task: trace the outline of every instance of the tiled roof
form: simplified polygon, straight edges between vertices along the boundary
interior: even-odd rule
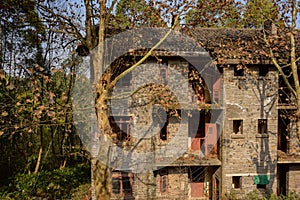
[[[179,31],[173,31],[170,35],[156,50],[153,54],[166,56],[181,55],[197,56],[205,54],[204,52],[208,53],[212,58],[220,63],[227,62],[232,63],[237,62],[254,63],[270,63],[270,59],[268,55],[269,51],[263,39],[263,34],[262,30],[256,29],[243,29],[221,28],[206,28],[188,29],[186,28]],[[118,51],[129,52],[129,54],[137,54],[142,55],[146,52],[144,50],[153,47],[168,31],[168,29],[162,28],[135,28],[133,29],[111,29],[107,34],[109,38],[113,38],[115,44],[119,44],[118,49],[114,49],[114,51]],[[273,38],[270,42],[273,46],[274,53],[280,62],[284,62],[288,59],[289,39],[286,33],[269,36]],[[300,41],[296,39],[296,47],[300,46],[300,45],[297,45]]]

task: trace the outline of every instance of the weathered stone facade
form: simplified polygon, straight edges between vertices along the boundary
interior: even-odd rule
[[[254,182],[254,176],[266,176],[270,179],[268,184],[262,187],[276,193],[277,147],[277,103],[278,77],[277,73],[273,68],[269,68],[269,72],[264,76],[259,76],[259,66],[248,66],[248,72],[244,69],[244,74],[239,76],[234,73],[234,66],[230,66],[229,68],[225,68],[223,73],[225,97],[226,99],[224,128],[222,139],[222,169],[223,176],[222,191],[224,195],[232,190],[239,194],[245,194],[259,188]],[[267,124],[264,125],[268,128],[263,132],[259,132],[259,121],[264,118]],[[241,123],[237,133],[234,129],[237,122]],[[236,180],[238,185],[234,185],[235,179],[240,179]],[[260,67],[270,67],[261,65]]]
[[[210,76],[210,71],[203,67],[208,63],[197,60],[197,56],[190,57],[189,62],[177,56],[172,55],[162,56],[156,55],[163,61],[158,64],[155,55],[132,72],[129,86],[117,88],[115,94],[139,90],[126,100],[120,99],[112,104],[113,108],[112,112],[113,116],[125,116],[130,117],[131,128],[130,139],[127,149],[135,150],[125,159],[130,159],[130,164],[124,164],[126,170],[130,172],[130,185],[123,184],[120,178],[120,185],[112,189],[124,190],[123,186],[128,186],[126,195],[121,191],[117,194],[111,192],[114,199],[219,199],[229,193],[234,193],[239,198],[245,197],[247,193],[257,190],[260,195],[271,194],[286,194],[290,192],[295,192],[300,196],[300,190],[298,184],[300,180],[300,159],[296,156],[299,143],[295,135],[295,129],[292,122],[284,126],[280,122],[280,114],[284,109],[278,103],[280,82],[278,73],[275,67],[258,54],[254,54],[251,61],[248,56],[246,64],[240,64],[243,57],[253,50],[248,44],[257,32],[249,30],[243,32],[243,30],[221,31],[209,29],[202,32],[195,31],[193,35],[199,43],[204,44],[217,61],[219,55],[217,52],[223,52],[222,57],[214,68],[220,71],[221,77]],[[189,69],[192,65],[199,71],[204,83],[201,89],[192,86],[187,73],[184,69]],[[212,45],[212,38],[223,39],[228,36],[223,49],[217,44]],[[241,40],[239,44],[245,48],[244,52],[236,52],[234,49],[238,40],[237,36]],[[144,88],[146,83],[156,83],[160,88]],[[168,114],[168,110],[177,111],[177,115]],[[163,96],[166,94],[175,95],[177,99]],[[165,110],[163,115],[156,114],[159,109]],[[116,174],[125,169],[121,168],[115,168]],[[160,117],[163,122],[168,121],[167,125],[158,120]],[[164,89],[168,84],[170,89]],[[166,132],[162,134],[164,127]],[[173,84],[182,82],[184,84]]]

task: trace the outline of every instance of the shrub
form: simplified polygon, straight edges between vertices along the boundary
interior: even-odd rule
[[[56,169],[52,171],[46,171],[40,172],[36,174],[17,174],[14,178],[12,182],[9,187],[10,193],[4,196],[8,198],[10,197],[14,199],[30,199],[34,197],[42,197],[54,199],[58,198],[61,199],[70,199],[72,194],[71,190],[79,186],[90,182],[90,166],[86,165],[78,165],[74,167],[69,167],[62,169]]]

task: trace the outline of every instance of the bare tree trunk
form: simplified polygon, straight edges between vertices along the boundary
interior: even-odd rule
[[[110,168],[104,163],[99,161],[98,157],[92,157],[92,180],[94,192],[92,199],[95,200],[104,199],[102,200],[110,199],[110,195],[111,175]],[[104,46],[103,44],[105,36],[105,26],[106,4],[106,0],[99,0],[100,6],[100,17],[98,47],[96,55],[92,55],[93,67],[92,65],[93,77],[93,90],[94,90],[99,80],[103,68],[103,60]],[[97,113],[98,121],[100,126],[100,130],[103,131],[103,134],[100,134],[100,138],[104,136],[104,134],[109,134],[105,131],[110,129],[108,121],[106,110],[106,103],[108,93],[102,90],[107,90],[100,85],[101,94],[100,98],[96,99],[97,103],[102,108],[97,109]],[[97,93],[98,91],[98,85],[97,87]]]
[[[43,150],[43,126],[41,126],[40,129],[40,146],[37,162],[35,168],[34,174],[35,173],[37,173],[39,169],[41,163]]]

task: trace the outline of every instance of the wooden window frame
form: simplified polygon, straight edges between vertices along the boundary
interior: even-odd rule
[[[133,179],[133,175],[132,173],[118,172],[113,172],[112,177],[111,194],[111,195],[120,196],[132,196],[132,189]],[[114,179],[118,181],[119,187],[119,192],[117,193],[114,192],[113,183]],[[125,192],[124,185],[124,180],[127,179],[128,179],[130,186],[129,192]]]
[[[163,194],[167,194],[168,192],[168,170],[166,169],[162,169],[159,171],[160,179],[160,193]]]
[[[114,133],[117,134],[117,137],[119,141],[131,141],[131,137],[132,135],[131,130],[132,132],[132,127],[133,121],[131,116],[110,116],[109,119],[109,121]],[[122,130],[124,130],[123,128],[124,124],[126,127],[126,133]]]

